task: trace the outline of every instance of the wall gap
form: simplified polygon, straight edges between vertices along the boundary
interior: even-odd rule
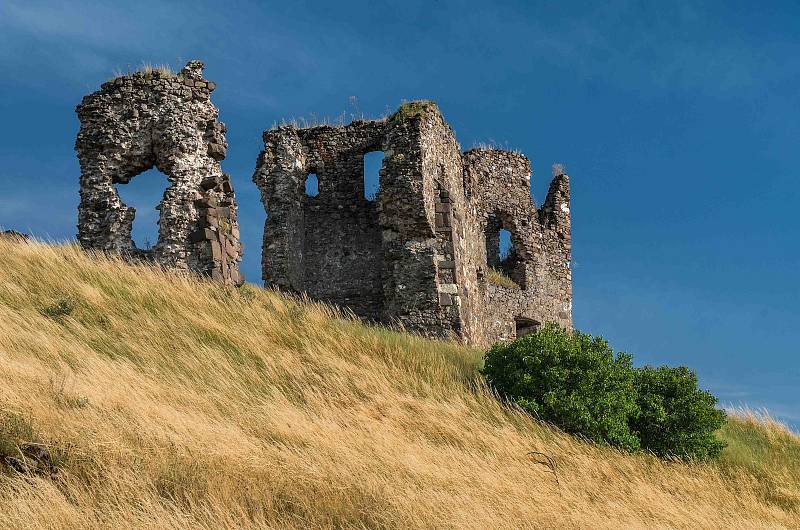
[[[499,232],[499,242],[498,257],[500,262],[504,261],[514,252],[514,248],[512,240],[511,233],[507,230],[505,228],[501,228]]]
[[[142,250],[149,250],[157,244],[159,235],[160,204],[166,189],[171,185],[166,176],[154,167],[133,177],[128,184],[116,184],[117,192],[125,205],[135,208],[135,213],[131,235],[132,240],[136,248]]]
[[[316,173],[311,173],[306,177],[305,186],[305,192],[306,196],[310,197],[314,197],[318,196],[319,192],[319,183]]]
[[[540,322],[530,319],[522,317],[516,317],[515,320],[515,328],[516,338],[518,338],[534,333],[538,331],[540,327]]]
[[[525,265],[520,258],[515,246],[514,236],[505,226],[499,215],[491,215],[487,222],[485,236],[487,265],[497,273],[508,278],[520,288],[525,289]]]
[[[383,165],[384,155],[383,151],[368,152],[364,156],[364,198],[370,201],[375,200],[380,190],[380,171]]]

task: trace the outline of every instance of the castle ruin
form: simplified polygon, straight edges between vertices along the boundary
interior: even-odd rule
[[[433,337],[453,337],[478,347],[530,333],[546,321],[572,327],[572,300],[569,178],[561,171],[555,171],[546,199],[538,210],[531,195],[531,164],[523,154],[503,150],[478,148],[463,152],[434,102],[417,101],[404,104],[392,116],[379,120],[357,120],[346,126],[279,127],[266,131],[253,178],[267,212],[262,259],[264,285],[342,306],[368,321],[397,325]],[[226,153],[225,129],[209,96],[216,86],[202,77],[203,63],[191,60],[178,74],[152,69],[116,78],[85,98],[76,110],[81,124],[76,143],[81,170],[78,240],[84,248],[118,253],[129,259],[150,261],[166,267],[195,272],[232,286],[244,283],[238,267],[242,255],[235,197],[229,176],[219,166]],[[155,166],[171,181],[159,206],[159,240],[152,249],[138,249],[130,237],[136,210],[122,202],[116,188]],[[364,157],[371,152],[383,152],[379,191],[374,197],[364,194]],[[500,238],[503,230],[509,233],[513,250],[502,256]],[[318,195],[306,194],[306,182],[312,175],[318,180]]]
[[[218,121],[218,110],[209,100],[215,84],[202,78],[203,63],[191,60],[177,75],[155,69],[119,77],[102,85],[100,90],[85,97],[76,110],[80,121],[80,128],[75,146],[81,167],[78,240],[85,249],[117,252],[130,259],[151,261],[166,267],[189,270],[228,284],[238,285],[244,282],[238,268],[242,253],[237,218],[237,208],[230,177],[221,171],[220,162],[226,155],[225,126]],[[123,203],[115,187],[154,167],[166,175],[170,183],[159,206],[159,239],[152,249],[138,249],[130,237],[136,209]]]
[[[462,153],[452,131],[433,102],[420,101],[403,104],[390,118],[372,121],[355,121],[346,126],[278,127],[263,133],[264,146],[252,179],[259,188],[268,217],[265,225],[262,261],[264,285],[287,291],[307,293],[310,297],[349,308],[359,317],[375,322],[396,323],[429,336],[458,337],[469,344],[484,345],[530,333],[546,321],[572,328],[572,300],[569,178],[561,171],[556,171],[543,205],[537,210],[531,194],[531,166],[528,159],[519,153],[495,149],[475,149]],[[374,199],[363,196],[364,155],[376,151],[384,152],[379,191]],[[500,255],[500,230],[510,231],[513,250],[506,258]],[[318,196],[307,196],[304,185],[310,174],[318,179]]]

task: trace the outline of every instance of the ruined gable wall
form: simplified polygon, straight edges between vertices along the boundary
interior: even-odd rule
[[[303,205],[305,229],[303,252],[304,290],[313,297],[349,307],[360,317],[376,320],[381,315],[383,298],[381,229],[378,222],[377,201],[381,199],[367,200],[363,194],[364,172],[364,154],[381,149],[383,127],[374,123],[358,122],[345,128],[321,127],[301,131],[301,140],[305,146],[313,146],[307,159],[309,172],[316,172],[320,193],[315,197],[303,196]]]
[[[229,176],[222,172],[219,161],[223,159],[227,148],[224,125],[218,121],[218,112],[209,98],[216,85],[202,78],[203,63],[192,61],[177,75],[155,71],[134,73],[103,84],[100,90],[85,97],[76,110],[81,124],[75,146],[81,167],[78,239],[84,248],[119,252],[126,257],[153,261],[163,266],[194,271],[227,283],[240,284],[243,280],[238,270],[241,252],[235,199]],[[137,249],[130,236],[136,209],[123,203],[114,186],[124,184],[153,166],[164,173],[170,182],[160,205],[159,237],[154,249]]]
[[[539,211],[539,221],[542,228],[542,248],[548,274],[547,281],[542,283],[547,288],[545,297],[552,302],[548,320],[556,322],[568,328],[573,327],[572,310],[573,295],[571,259],[572,254],[570,198],[569,176],[559,170],[552,180],[544,203]]]
[[[363,197],[364,154],[382,149],[385,124],[381,122],[359,122],[343,127],[322,126],[305,129],[283,127],[264,133],[265,149],[260,156],[253,179],[261,190],[268,217],[264,234],[263,270],[265,283],[286,290],[307,292],[311,297],[349,307],[362,318],[377,319],[381,316],[383,297],[381,231],[378,219],[378,200],[370,201]],[[319,193],[315,198],[305,194],[306,177],[313,172],[317,176]]]
[[[464,177],[475,216],[471,241],[479,275],[483,302],[473,316],[477,319],[476,342],[483,344],[515,338],[515,319],[522,318],[541,323],[554,321],[571,328],[571,277],[569,271],[570,249],[561,242],[569,240],[569,221],[561,218],[542,224],[542,212],[537,210],[531,194],[531,172],[529,159],[518,153],[489,149],[479,149],[464,153]],[[504,272],[519,285],[519,289],[495,285],[485,279],[489,267],[503,268],[492,258],[498,247],[497,230],[504,228],[511,232],[516,258],[506,265]],[[568,188],[559,187],[560,192],[558,211],[563,213],[561,205],[569,202]],[[565,175],[553,181],[567,182]]]

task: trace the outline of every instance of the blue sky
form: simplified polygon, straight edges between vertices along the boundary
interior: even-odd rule
[[[564,163],[573,180],[574,320],[579,329],[605,336],[615,348],[633,353],[637,363],[687,365],[696,369],[703,385],[727,404],[763,407],[800,429],[800,305],[799,186],[800,160],[800,39],[797,32],[800,4],[780,1],[758,6],[750,2],[355,2],[135,2],[47,2],[4,0],[0,4],[0,102],[4,125],[0,131],[0,226],[58,239],[75,237],[79,169],[73,147],[78,124],[73,107],[108,78],[146,62],[180,66],[194,57],[206,62],[206,77],[218,83],[213,99],[228,127],[229,154],[222,167],[234,178],[246,251],[244,272],[257,282],[264,213],[251,178],[263,130],[284,118],[361,114],[378,117],[405,99],[436,99],[465,149],[484,141],[523,151],[534,163],[534,198],[540,203],[546,193],[551,163]],[[160,175],[141,175],[123,193],[139,209],[137,225],[155,227],[154,208],[167,181]]]

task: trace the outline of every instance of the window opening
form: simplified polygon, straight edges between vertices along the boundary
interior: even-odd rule
[[[119,195],[125,205],[135,209],[131,234],[131,238],[135,248],[142,250],[149,250],[158,243],[159,231],[160,206],[165,190],[170,184],[166,176],[155,168],[152,168],[134,177],[126,184],[118,184],[116,188]]]
[[[517,338],[537,332],[541,324],[538,321],[522,317],[517,317],[515,320],[515,330]]]
[[[368,152],[364,156],[364,195],[365,199],[372,201],[376,199],[380,190],[380,171],[383,165],[384,155],[382,151]]]
[[[318,196],[319,192],[319,184],[317,176],[315,173],[312,173],[307,176],[305,183],[305,192],[306,196],[313,197]]]
[[[486,258],[489,269],[487,277],[491,282],[504,287],[525,289],[525,265],[519,256],[514,244],[514,238],[509,230],[505,228],[501,218],[497,215],[492,215],[487,222],[485,235],[486,245]]]
[[[512,241],[511,234],[507,229],[502,228],[499,232],[499,243],[498,254],[499,262],[502,262],[508,259],[510,255],[514,252],[513,242]]]

